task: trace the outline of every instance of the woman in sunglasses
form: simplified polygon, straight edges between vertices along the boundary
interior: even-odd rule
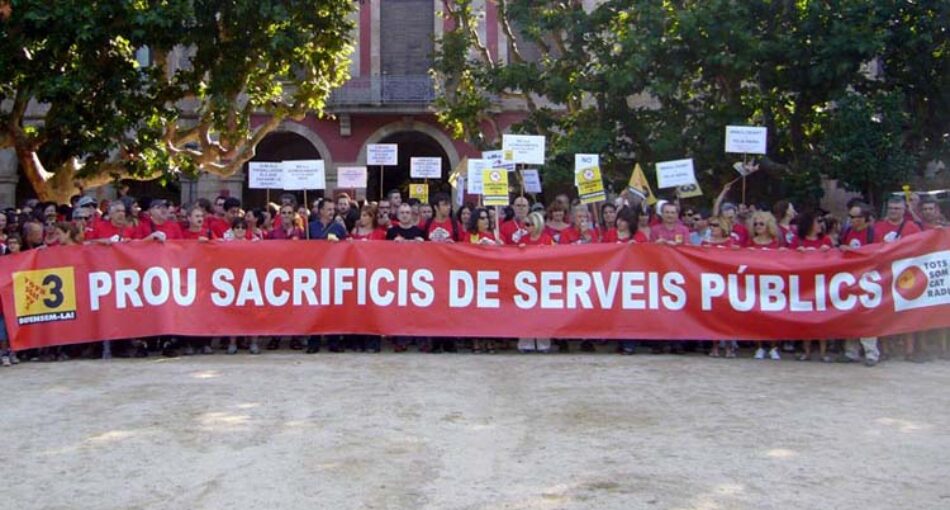
[[[487,208],[478,208],[473,211],[468,227],[470,234],[470,241],[472,244],[495,245],[500,244],[491,228],[491,217]]]
[[[730,221],[723,217],[714,217],[709,220],[710,236],[702,241],[701,246],[710,246],[724,248],[731,248],[736,247],[734,240],[731,234],[732,229]]]
[[[771,213],[763,211],[758,211],[752,214],[752,232],[747,247],[759,249],[778,249],[782,247],[782,242],[775,218]]]
[[[556,244],[550,235],[546,232],[544,216],[541,212],[537,211],[528,215],[524,222],[524,228],[528,231],[528,235],[524,236],[520,239],[519,246],[550,246]]]

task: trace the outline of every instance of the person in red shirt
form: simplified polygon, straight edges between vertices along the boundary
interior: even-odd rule
[[[710,233],[709,237],[701,242],[701,246],[711,247],[730,248],[737,247],[731,234],[731,228],[729,220],[723,217],[711,217],[708,223],[710,229]],[[718,352],[717,347],[719,342],[714,342],[713,347],[714,351]]]
[[[530,204],[527,198],[523,196],[519,196],[514,199],[512,203],[512,208],[515,214],[510,220],[502,222],[500,229],[500,236],[503,242],[507,245],[519,245],[522,237],[528,234],[528,230],[525,225],[526,219],[530,210]]]
[[[86,234],[85,238],[89,244],[110,244],[118,242],[130,240],[136,237],[136,230],[129,226],[127,219],[125,206],[122,202],[116,201],[111,204],[108,213],[108,220],[99,219],[94,221],[91,227]]]
[[[519,247],[530,246],[551,246],[556,245],[554,241],[546,231],[544,216],[541,212],[537,212],[530,213],[524,221],[523,225],[527,231],[526,235],[520,237],[519,242]]]
[[[795,231],[792,225],[792,221],[797,217],[797,213],[792,203],[786,200],[780,200],[773,205],[773,215],[776,219],[777,226],[779,234],[779,242],[782,247],[794,247],[796,242],[795,239]]]
[[[279,210],[279,223],[267,234],[267,239],[274,240],[299,240],[305,238],[305,234],[302,228],[295,225],[295,213],[293,205],[282,205]]]
[[[470,240],[471,244],[494,245],[502,244],[496,237],[490,228],[490,214],[486,208],[477,208],[473,213],[469,224]]]
[[[822,217],[810,212],[806,212],[798,217],[797,234],[794,238],[794,243],[791,247],[801,251],[827,251],[833,248],[833,243],[830,237],[826,235],[823,231],[824,226]]]
[[[547,211],[548,219],[546,226],[546,231],[556,243],[561,243],[562,233],[568,230],[571,226],[567,219],[567,209],[558,201],[556,201],[549,206]],[[571,236],[570,231],[567,236]]]
[[[922,230],[929,230],[947,227],[947,220],[942,216],[938,203],[930,195],[925,195],[920,202],[920,206],[922,225]]]
[[[212,229],[206,227],[205,216],[205,212],[200,206],[194,205],[188,210],[187,217],[187,226],[182,232],[182,238],[191,240],[208,241],[217,238],[211,230]]]
[[[206,198],[199,198],[196,202],[197,206],[203,209],[205,221],[203,228],[212,232],[215,238],[219,239],[223,237],[225,231],[229,228],[229,224],[221,217],[216,216],[214,213],[215,206]],[[221,208],[223,212],[224,203],[226,199],[222,197],[218,197],[216,201],[221,203]]]
[[[752,214],[752,235],[746,247],[758,249],[778,249],[782,247],[782,243],[775,218],[772,214],[764,211],[758,211]]]
[[[149,203],[148,216],[142,220],[137,230],[135,239],[152,240],[163,242],[170,239],[182,239],[182,233],[180,225],[169,218],[169,206],[167,201],[163,199],[154,199]]]
[[[602,242],[609,243],[648,243],[649,239],[645,233],[640,230],[640,215],[637,209],[625,206],[619,210],[616,216],[616,228],[606,231],[602,238]]]
[[[887,208],[885,218],[876,222],[874,226],[874,236],[875,242],[879,242],[890,243],[912,234],[918,233],[922,230],[916,223],[905,218],[906,208],[906,203],[903,197],[893,196],[887,200]]]
[[[562,231],[561,244],[581,244],[596,243],[600,242],[601,234],[592,220],[590,211],[586,205],[580,204],[573,207],[573,225],[563,232]]]
[[[616,227],[617,207],[611,203],[605,203],[601,209],[601,217],[600,232],[604,233],[610,229]]]
[[[651,240],[658,244],[665,244],[675,246],[681,246],[688,242],[689,236],[689,231],[683,224],[679,222],[678,206],[671,202],[664,202],[660,209],[662,222],[659,224],[651,227]]]
[[[438,193],[433,197],[432,204],[434,211],[434,216],[427,220],[422,227],[426,233],[429,241],[436,242],[455,242],[464,240],[464,230],[451,215],[451,206],[450,197],[444,193]]]
[[[876,222],[874,226],[874,236],[875,242],[891,243],[899,240],[906,236],[921,232],[920,228],[914,221],[906,219],[905,214],[908,209],[904,198],[899,196],[892,196],[887,201],[885,218]],[[915,334],[910,333],[901,336],[904,346],[905,359],[909,361],[923,361],[916,349]]]
[[[839,248],[844,251],[856,249],[873,243],[875,238],[874,229],[871,225],[871,212],[870,207],[866,204],[858,202],[852,205],[849,211],[849,225],[840,234]]]
[[[360,211],[359,221],[352,231],[349,240],[357,241],[386,240],[386,231],[379,228],[379,219],[381,215],[376,205],[368,204]]]

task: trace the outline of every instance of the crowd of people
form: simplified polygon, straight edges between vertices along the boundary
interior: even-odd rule
[[[18,209],[8,207],[0,217],[0,255],[60,245],[111,244],[137,240],[156,242],[175,239],[215,242],[288,240],[436,242],[524,246],[596,243],[655,243],[676,246],[704,246],[725,249],[790,250],[811,251],[850,250],[874,243],[889,243],[925,230],[948,226],[937,202],[925,195],[895,195],[887,199],[885,213],[878,219],[869,204],[853,199],[843,219],[821,210],[797,211],[793,203],[781,199],[769,207],[727,202],[731,187],[727,183],[710,210],[662,200],[648,207],[640,195],[630,190],[605,203],[590,207],[559,193],[548,205],[518,195],[508,207],[487,208],[466,204],[454,210],[449,194],[435,194],[429,203],[404,199],[397,189],[378,201],[356,201],[344,193],[303,205],[289,192],[262,208],[243,208],[240,199],[221,195],[213,201],[203,198],[183,208],[162,199],[140,200],[127,196],[101,203],[88,196],[74,197],[69,206],[28,200]],[[306,336],[279,338],[153,338],[38,349],[18,354],[9,348],[5,328],[0,328],[2,365],[9,366],[23,359],[49,361],[77,357],[148,356],[150,351],[169,356],[213,353],[215,344],[229,354],[279,349],[283,341],[292,349],[316,354],[323,344],[332,352],[351,350],[380,352],[384,339],[370,336]],[[781,359],[783,355],[805,361],[813,359],[813,343],[817,343],[819,361],[861,362],[871,367],[887,357],[901,356],[909,361],[924,361],[937,354],[948,358],[950,334],[943,330],[880,338],[749,343],[755,359]],[[421,352],[456,352],[491,353],[509,349],[524,352],[570,351],[570,341],[531,338],[504,340],[396,337],[389,339],[395,352],[405,352],[415,345]],[[632,339],[617,342],[613,350],[622,354],[635,354],[641,346],[655,353],[703,352],[712,357],[736,358],[742,341],[639,341]],[[606,341],[581,341],[578,347],[583,351],[610,349]]]

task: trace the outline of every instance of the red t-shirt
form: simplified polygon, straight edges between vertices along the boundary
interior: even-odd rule
[[[108,239],[118,234],[120,238],[126,240],[135,238],[135,229],[130,226],[116,227],[110,221],[97,220],[93,222],[92,228],[87,229],[85,236],[85,240]]]
[[[207,216],[202,227],[202,230],[206,231],[210,229],[214,235],[215,238],[223,238],[225,232],[230,229],[230,226],[225,219],[215,216]]]
[[[876,241],[872,237],[869,239],[870,232],[869,227],[865,227],[865,229],[859,230],[851,228],[846,231],[844,236],[840,241],[840,246],[847,246],[851,248],[860,248]]]
[[[564,233],[573,229],[569,225],[560,231],[549,226],[545,226],[545,232],[558,244],[568,244],[562,242],[561,238]],[[572,234],[568,233],[568,237]]]
[[[580,239],[580,235],[577,229],[572,226],[570,226],[560,231],[560,234],[558,238],[558,244],[564,245],[577,243]]]
[[[359,234],[358,229],[354,229],[351,233],[350,238],[357,241],[365,241],[386,240],[386,231],[382,229],[375,229],[368,234]]]
[[[649,239],[646,234],[639,230],[634,234],[632,238],[628,238],[625,240],[620,239],[616,228],[612,228],[607,230],[601,238],[601,242],[608,243],[620,243],[624,242],[629,243],[629,242],[640,243],[648,243]]]
[[[495,244],[496,238],[493,232],[489,231],[487,232],[481,232],[475,233],[470,235],[470,242],[473,244]]]
[[[428,228],[427,233],[428,240],[435,242],[462,241],[464,232],[458,224],[453,230],[453,221],[450,217],[442,221],[439,221],[433,218]],[[425,228],[425,225],[420,225],[420,228]]]
[[[946,223],[939,220],[935,223],[931,223],[923,222],[921,227],[923,231],[932,230],[947,227]]]
[[[921,232],[921,230],[915,222],[905,220],[902,222],[903,226],[901,229],[901,223],[895,225],[889,221],[885,220],[878,220],[874,226],[874,242],[893,242],[909,235]],[[898,234],[898,229],[901,232]]]
[[[795,239],[794,249],[803,248],[806,250],[817,250],[824,246],[829,248],[833,248],[833,243],[830,237],[826,236],[822,236],[813,240],[805,238],[806,239],[801,239],[796,236]]]
[[[778,225],[779,235],[779,239],[782,246],[789,247],[795,247],[797,244],[797,236],[791,227],[788,228]]]
[[[182,229],[182,239],[191,240],[197,240],[202,237],[209,239],[215,239],[212,232],[208,228],[202,227],[198,232],[194,232],[189,229]]]
[[[780,239],[775,239],[768,244],[757,244],[751,237],[746,247],[754,249],[778,249],[783,247],[782,243]]]
[[[294,226],[289,232],[279,225],[267,233],[266,239],[271,240],[288,240],[292,239],[295,240],[304,239],[305,235],[302,229]]]
[[[515,245],[520,244],[522,239],[528,236],[529,234],[523,223],[515,219],[504,222],[500,226],[500,235],[504,244]]]
[[[668,242],[674,242],[678,244],[684,244],[688,243],[690,234],[689,229],[682,224],[677,224],[672,228],[668,228],[662,223],[655,226],[651,226],[651,241],[655,242],[661,239]]]
[[[523,244],[527,246],[548,246],[555,245],[554,241],[548,233],[543,230],[540,235],[537,239],[532,239],[529,233],[520,238],[519,244]]]
[[[733,227],[730,236],[733,239],[736,246],[744,246],[748,242],[749,236],[749,232],[747,228],[744,224],[740,223],[733,224]]]
[[[701,242],[700,246],[708,247],[727,248],[731,248],[737,245],[734,239],[730,236],[731,237],[726,238],[724,242],[717,243],[710,241],[712,240],[705,239]]]
[[[160,232],[164,233],[167,239],[183,239],[181,226],[176,222],[169,220],[159,224],[155,224],[149,217],[141,221],[136,232],[136,239],[143,239],[155,232]]]

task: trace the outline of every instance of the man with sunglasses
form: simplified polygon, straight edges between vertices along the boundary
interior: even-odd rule
[[[871,216],[870,207],[866,204],[859,202],[852,204],[849,210],[849,226],[840,234],[840,248],[845,251],[856,249],[875,242],[875,238],[874,227],[871,226]]]
[[[279,223],[268,233],[266,238],[270,240],[299,240],[305,237],[303,230],[295,225],[295,210],[293,205],[282,205],[279,210]]]

